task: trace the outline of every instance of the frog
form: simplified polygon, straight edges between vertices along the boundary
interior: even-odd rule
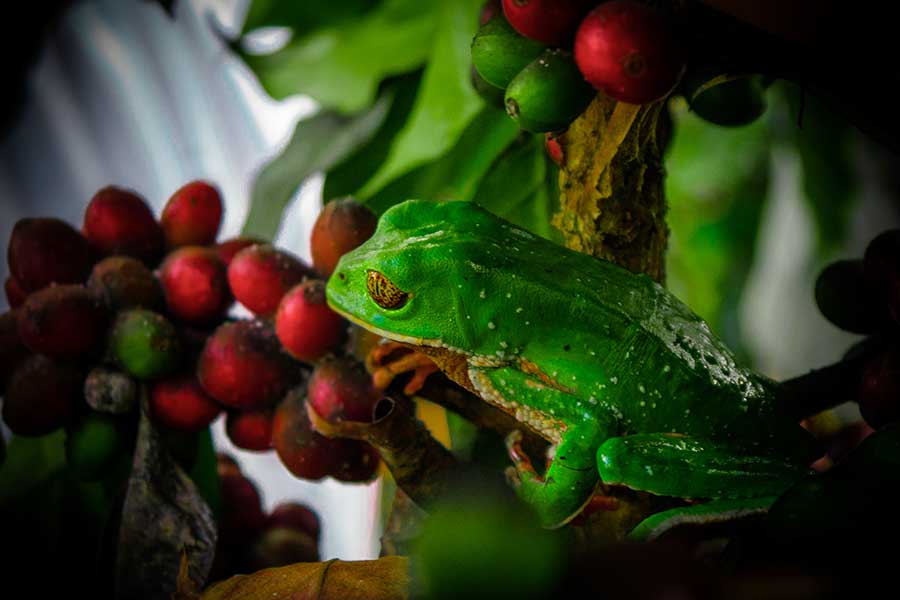
[[[403,200],[383,213],[372,237],[340,259],[325,289],[328,305],[348,320],[384,338],[423,350],[448,377],[484,401],[513,416],[517,424],[543,437],[550,445],[547,468],[539,474],[521,448],[518,428],[507,437],[511,480],[519,497],[532,508],[543,526],[551,528],[565,525],[588,504],[601,485],[685,500],[681,505],[650,515],[630,532],[634,539],[653,539],[679,523],[711,522],[764,513],[781,493],[810,470],[809,465],[822,454],[816,440],[792,418],[778,397],[778,383],[741,365],[708,324],[656,281],[607,261],[566,248],[515,225],[467,200]]]

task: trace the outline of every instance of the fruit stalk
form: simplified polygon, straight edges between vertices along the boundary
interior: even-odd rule
[[[583,114],[576,119],[565,133],[558,138],[563,150],[563,159],[560,171],[560,211],[553,217],[553,225],[563,233],[567,247],[620,265],[634,272],[645,273],[661,284],[665,278],[665,255],[668,233],[665,217],[667,207],[664,194],[662,153],[668,136],[668,123],[662,101],[639,106],[617,102],[600,92]]]

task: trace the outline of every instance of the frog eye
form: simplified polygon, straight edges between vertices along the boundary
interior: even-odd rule
[[[382,308],[391,310],[398,309],[405,305],[411,295],[403,291],[380,272],[368,269],[366,285],[369,296]]]

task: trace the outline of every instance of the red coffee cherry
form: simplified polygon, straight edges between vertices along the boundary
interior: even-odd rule
[[[219,522],[219,542],[228,547],[241,546],[249,543],[262,532],[265,526],[266,517],[263,511],[261,497],[254,483],[239,473],[227,473],[220,478],[221,501],[221,512]]]
[[[898,323],[900,323],[900,228],[881,233],[870,242],[865,252],[863,263],[863,271],[868,289],[877,304]]]
[[[21,364],[12,375],[6,389],[2,410],[3,420],[15,434],[26,436],[38,436],[50,433],[72,421],[82,400],[83,373],[74,366],[56,362],[43,355],[32,355]]]
[[[220,194],[217,188],[204,181],[193,181],[180,188],[170,197],[161,214],[160,222],[167,246],[171,248],[186,246],[204,246],[214,243],[222,220],[223,206]]]
[[[242,250],[248,247],[259,244],[264,244],[265,242],[256,238],[248,237],[236,237],[219,243],[214,247],[221,260],[227,268],[236,254]]]
[[[381,396],[380,392],[374,387],[371,376],[366,370],[363,364],[351,357],[328,357],[316,365],[308,384],[308,401],[320,416],[331,422],[342,420],[372,422],[374,409]]]
[[[25,293],[39,290],[53,283],[83,283],[89,274],[92,264],[92,256],[87,242],[81,234],[65,222],[54,218],[29,218],[18,221],[13,228],[8,248],[8,262],[11,275]],[[6,287],[9,298],[11,283]]]
[[[646,5],[626,0],[611,0],[596,7],[583,20],[576,34],[574,50],[576,63],[587,81],[597,89],[620,101],[635,104],[645,104],[661,99],[675,87],[684,68],[684,60],[681,48],[666,18]]]
[[[272,439],[277,455],[288,471],[300,479],[319,480],[330,474],[335,466],[334,457],[339,453],[342,440],[326,438],[313,429],[306,412],[302,387],[291,391],[279,405],[275,413]]]
[[[328,203],[317,218],[311,233],[310,243],[313,265],[318,272],[327,277],[333,272],[341,256],[365,242],[374,233],[377,223],[377,217],[369,208],[360,204],[351,198],[343,198]]]
[[[339,439],[342,444],[340,450],[335,453],[335,465],[330,473],[333,478],[348,483],[363,483],[371,480],[376,476],[380,460],[380,455],[377,450],[367,443],[358,440],[346,439]]]
[[[22,361],[29,355],[29,351],[22,342],[18,332],[18,320],[16,312],[11,311],[0,314],[0,396],[8,379]]]
[[[217,473],[220,479],[230,475],[241,475],[242,473],[239,465],[235,459],[231,456],[222,452],[218,452],[216,456],[217,458]]]
[[[11,275],[5,280],[4,287],[9,307],[13,309],[18,308],[27,298],[28,294],[16,280]]]
[[[272,331],[260,322],[252,321],[238,321],[220,325],[208,339],[198,361],[198,376],[201,384],[208,394],[226,406],[239,409],[263,408],[271,405],[279,399],[289,383],[289,373],[288,358],[282,353],[277,338]]]
[[[276,505],[268,516],[267,521],[266,528],[269,529],[277,527],[282,527],[304,532],[310,535],[315,539],[319,539],[320,535],[320,523],[319,518],[315,511],[306,505],[294,502],[285,502]]]
[[[153,310],[160,310],[164,304],[162,290],[158,281],[151,271],[140,260],[127,256],[112,256],[98,262],[94,267],[88,281],[88,289],[104,302],[106,306],[114,310],[120,310],[130,308],[145,308]]]
[[[162,231],[151,210],[143,198],[132,191],[112,186],[108,186],[98,191],[89,203],[85,213],[83,232],[89,243],[102,255],[126,255],[134,257],[151,266],[155,265],[162,254],[164,242]]]
[[[547,133],[545,136],[545,149],[548,155],[555,164],[561,167],[564,159],[562,147],[555,135],[551,133]]]
[[[285,295],[280,304],[276,316],[276,333],[286,351],[298,360],[313,362],[339,346],[346,336],[347,325],[343,318],[328,307],[325,296],[325,282],[316,279],[306,281],[293,288]]]
[[[207,324],[220,320],[227,311],[232,301],[228,285],[226,268],[213,249],[196,246],[185,246],[169,254],[162,263],[159,272],[159,277],[169,312],[177,319],[194,324]]]
[[[227,435],[234,445],[241,449],[253,451],[265,451],[272,448],[272,427],[274,412],[268,408],[263,410],[229,412],[226,421],[226,431]]]
[[[19,310],[19,334],[24,344],[34,352],[57,358],[78,359],[92,354],[99,349],[104,340],[109,314],[98,299],[81,285],[54,285],[33,293]]]
[[[222,407],[204,392],[194,373],[158,380],[152,385],[150,396],[150,414],[154,421],[172,429],[189,432],[198,432],[209,426],[222,411]]]
[[[508,21],[517,32],[524,36],[552,46],[565,46],[570,42],[582,18],[594,2],[587,0],[503,0],[503,11]]]
[[[277,310],[280,301],[287,291],[307,277],[312,277],[312,271],[300,260],[287,252],[277,249],[270,245],[255,245],[242,250],[234,256],[228,268],[228,281],[235,298],[250,311],[259,316],[269,316]]]

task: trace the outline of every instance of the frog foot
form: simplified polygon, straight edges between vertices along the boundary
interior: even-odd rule
[[[541,481],[543,480],[535,470],[529,457],[522,446],[523,438],[522,432],[518,430],[513,430],[505,437],[505,443],[510,460],[513,462],[513,466],[509,467],[506,472],[507,478],[514,484],[520,483],[523,475],[527,475],[527,479]]]
[[[395,342],[388,342],[377,346],[372,350],[367,359],[368,366],[372,372],[373,382],[377,389],[383,391],[389,386],[396,376],[412,371],[413,375],[402,391],[407,395],[413,395],[422,388],[427,377],[431,374],[440,370],[436,364],[426,355],[422,353],[411,351],[408,345]]]

